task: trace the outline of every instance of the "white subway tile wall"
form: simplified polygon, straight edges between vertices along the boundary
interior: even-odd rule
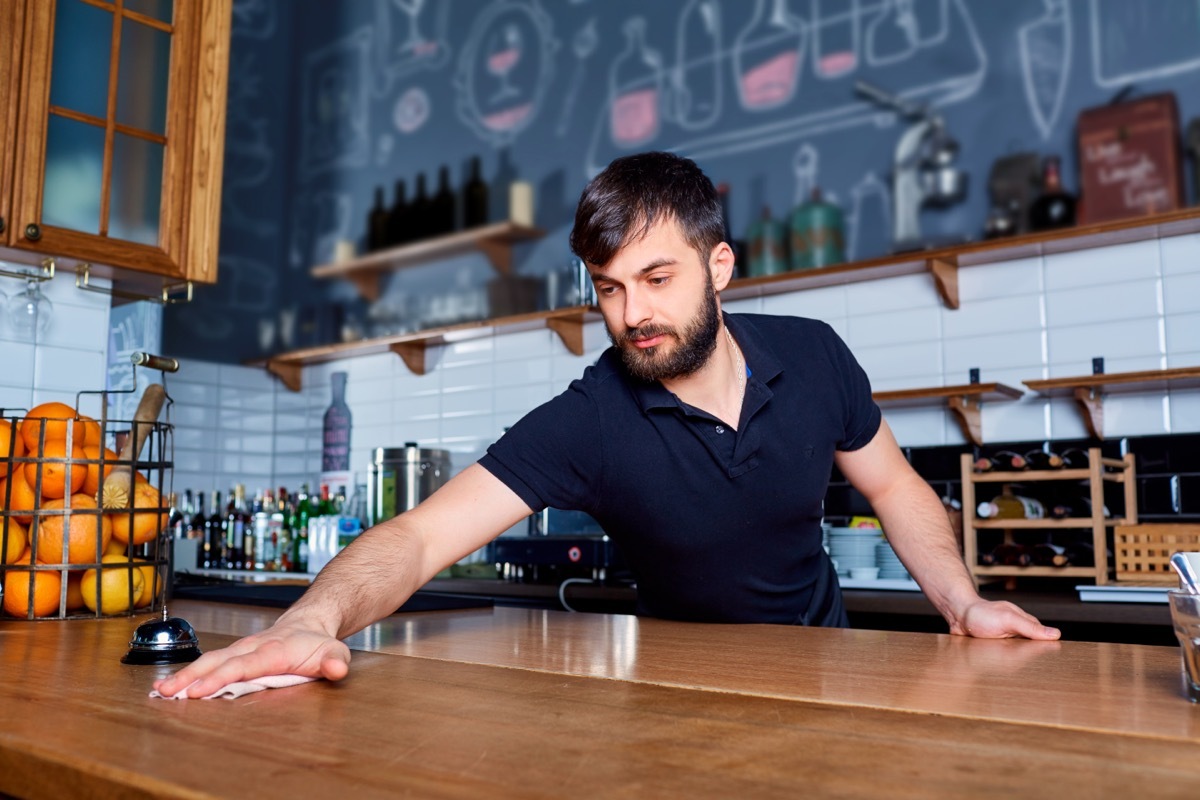
[[[969,369],[979,367],[982,381],[1000,381],[1027,392],[1020,400],[985,402],[981,415],[985,441],[1084,437],[1087,429],[1072,399],[1045,397],[1025,389],[1023,380],[1089,374],[1093,357],[1104,357],[1107,372],[1200,365],[1200,235],[1187,236],[959,269],[960,310],[944,309],[930,277],[919,275],[729,302],[728,311],[809,316],[827,321],[848,342],[878,391],[966,383]],[[475,461],[495,438],[528,411],[564,390],[609,345],[603,322],[584,325],[584,357],[572,355],[552,331],[536,330],[430,347],[426,375],[415,375],[391,353],[306,367],[301,392],[293,394],[259,368],[189,363],[168,383],[176,403],[176,486],[212,491],[240,481],[250,488],[311,483],[319,473],[322,418],[330,402],[330,373],[348,372],[347,400],[353,416],[351,465],[364,479],[373,448],[409,442],[450,450],[455,473]],[[1113,392],[1104,403],[1105,436],[1200,431],[1200,390],[1175,388],[1166,393],[1150,391]],[[956,422],[940,403],[883,409],[902,445],[960,444],[965,440]],[[5,342],[5,362],[26,375],[37,369],[37,354]],[[0,372],[0,401],[9,389],[29,388]]]

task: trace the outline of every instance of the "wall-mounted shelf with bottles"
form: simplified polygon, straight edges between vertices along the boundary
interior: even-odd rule
[[[1072,377],[1023,381],[1033,391],[1050,396],[1070,395],[1076,400],[1089,433],[1097,439],[1103,439],[1103,394],[1105,389],[1120,386],[1130,389],[1165,389],[1168,385],[1181,388],[1200,386],[1200,367],[1184,367],[1170,369],[1115,373],[1105,373]]]
[[[415,266],[473,251],[483,252],[497,271],[505,275],[511,270],[512,246],[518,242],[538,239],[546,235],[543,230],[518,224],[510,221],[504,221],[427,239],[370,253],[356,258],[312,268],[311,273],[315,278],[328,279],[339,278],[351,281],[366,300],[374,301],[379,298],[381,280],[384,276],[402,268]]]
[[[1136,479],[1133,454],[1127,454],[1121,459],[1103,458],[1100,448],[1089,448],[1087,468],[1025,470],[1014,472],[976,472],[971,453],[961,455],[964,552],[964,560],[975,579],[1006,578],[1010,589],[1018,577],[1061,577],[1094,579],[1097,585],[1107,584],[1109,580],[1107,529],[1112,526],[1137,524]],[[1052,481],[1087,482],[1091,515],[1058,519],[980,519],[977,515],[976,485],[992,483],[1020,484]],[[981,565],[977,534],[981,531],[998,530],[1003,532],[1005,544],[1013,544],[1016,535],[1037,532],[1091,531],[1091,544],[1094,554],[1094,564],[1090,566]],[[1111,518],[1105,516],[1104,482],[1123,483],[1124,516]]]
[[[1195,207],[1168,213],[962,244],[930,250],[909,252],[820,268],[735,280],[721,293],[724,300],[739,299],[923,273],[931,274],[945,307],[959,309],[958,268],[1187,234],[1200,231],[1200,208]]]
[[[283,353],[255,363],[262,365],[294,392],[302,388],[302,371],[304,366],[347,358],[390,352],[399,356],[413,373],[422,374],[427,372],[426,350],[431,346],[543,328],[548,328],[557,334],[567,349],[575,355],[584,355],[583,329],[586,322],[602,319],[594,307],[580,306],[464,323],[405,334],[315,347]]]
[[[984,401],[1002,401],[1019,399],[1024,393],[1019,389],[1000,383],[967,383],[961,385],[875,392],[872,397],[882,406],[914,405],[923,404],[931,400],[945,400],[948,409],[952,412],[967,439],[977,445],[983,445],[980,408]]]

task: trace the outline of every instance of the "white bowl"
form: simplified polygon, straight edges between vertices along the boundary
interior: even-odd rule
[[[879,572],[879,567],[856,567],[850,570],[850,578],[857,580],[874,580],[878,578]]]

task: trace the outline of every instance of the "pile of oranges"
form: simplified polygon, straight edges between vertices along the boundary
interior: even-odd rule
[[[92,613],[115,614],[150,605],[163,590],[165,575],[154,576],[154,565],[132,556],[136,548],[154,541],[167,522],[158,490],[140,473],[135,475],[131,510],[106,512],[97,504],[103,476],[109,476],[119,456],[104,445],[101,427],[95,420],[78,414],[68,405],[52,402],[36,406],[22,419],[0,418],[0,574],[3,578],[3,612],[18,618],[58,616],[60,609],[69,613],[85,608]],[[35,563],[56,568],[32,569]],[[68,453],[68,430],[72,447]]]

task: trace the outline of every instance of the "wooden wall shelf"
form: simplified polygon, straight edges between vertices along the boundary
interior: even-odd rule
[[[945,306],[952,309],[959,309],[958,268],[1187,234],[1200,231],[1200,208],[1194,207],[1174,212],[992,240],[973,242],[935,249],[897,254],[821,268],[732,281],[721,294],[724,300],[742,299],[914,274],[929,273]]]
[[[1071,396],[1076,400],[1089,433],[1097,439],[1103,439],[1103,395],[1105,391],[1120,387],[1131,390],[1138,389],[1164,389],[1170,386],[1188,388],[1200,386],[1200,367],[1183,367],[1174,369],[1139,371],[1120,373],[1105,373],[1072,377],[1023,381],[1029,389],[1048,396]]]
[[[1004,384],[992,382],[949,386],[875,392],[872,396],[878,404],[895,406],[924,404],[930,400],[944,399],[949,410],[954,413],[955,418],[967,439],[977,445],[982,445],[981,408],[982,401],[1013,400],[1023,397],[1024,391]]]
[[[391,352],[399,356],[413,373],[425,375],[427,368],[425,353],[429,346],[488,337],[495,335],[547,328],[555,332],[569,351],[577,356],[584,353],[583,330],[585,323],[602,318],[593,307],[583,306],[464,323],[406,334],[321,346],[288,352],[254,363],[262,366],[275,375],[293,392],[302,389],[302,371],[304,366],[346,358]]]
[[[506,221],[483,226],[371,253],[346,261],[314,267],[311,271],[313,277],[324,279],[342,278],[351,281],[366,300],[373,302],[379,298],[382,277],[399,269],[415,266],[473,251],[483,252],[496,270],[502,274],[507,274],[511,271],[512,247],[517,242],[539,239],[546,234],[543,230]]]

